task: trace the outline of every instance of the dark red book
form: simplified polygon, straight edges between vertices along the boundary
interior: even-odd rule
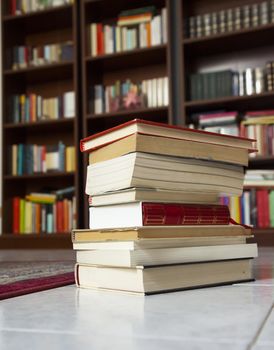
[[[263,228],[264,226],[264,199],[263,190],[258,190],[256,191],[256,195],[257,213],[257,221],[258,227]]]
[[[113,228],[151,226],[163,226],[186,225],[190,226],[195,225],[228,225],[230,222],[230,214],[228,206],[224,205],[177,204],[171,203],[158,203],[136,202],[120,204],[100,207],[90,207],[90,229]]]
[[[20,197],[14,197],[13,200],[13,233],[15,234],[19,234],[20,232]]]
[[[97,51],[98,55],[103,55],[104,53],[104,40],[103,27],[102,23],[98,23],[97,26]]]
[[[263,208],[264,212],[263,213],[263,227],[266,228],[270,227],[270,221],[269,204],[269,197],[268,190],[264,190],[266,189],[262,190]]]

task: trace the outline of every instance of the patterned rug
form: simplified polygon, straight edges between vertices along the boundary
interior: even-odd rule
[[[74,263],[70,261],[63,262],[57,261],[42,261],[36,262],[0,262],[0,300],[13,297],[31,293],[72,284],[74,284],[74,275],[73,271],[74,267]]]

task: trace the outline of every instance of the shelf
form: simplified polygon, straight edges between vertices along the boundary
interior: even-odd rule
[[[72,249],[71,237],[70,233],[63,233],[41,234],[20,234],[16,235],[11,233],[8,233],[0,235],[0,243],[1,249],[50,249],[48,248],[55,249]]]
[[[26,129],[45,130],[49,130],[59,128],[59,127],[63,129],[64,128],[73,127],[73,124],[75,120],[75,118],[63,118],[65,119],[49,120],[45,120],[28,123],[7,123],[3,125],[4,129],[9,130],[22,129]]]
[[[3,15],[3,25],[8,29],[15,25],[26,34],[37,32],[41,32],[47,30],[56,30],[61,29],[65,27],[72,27],[72,11],[73,5],[69,4],[56,7],[51,7],[43,10],[30,12],[25,14],[19,15]],[[48,19],[50,15],[50,20]]]
[[[11,181],[26,180],[37,179],[50,178],[54,178],[59,177],[57,178],[66,177],[71,177],[75,175],[75,172],[51,172],[47,173],[39,173],[31,175],[27,175],[27,174],[18,176],[8,175],[4,175],[4,180]]]
[[[264,228],[266,229],[260,228],[254,228],[252,231],[254,238],[250,239],[249,242],[255,242],[260,246],[274,246],[274,228]]]
[[[254,47],[272,45],[272,38],[274,34],[274,25],[272,22],[271,24],[263,25],[251,28],[243,29],[236,31],[223,33],[209,36],[205,36],[196,38],[189,38],[183,39],[183,44],[187,55],[199,54],[200,55],[202,51],[204,55],[209,55],[215,53],[219,53],[243,50]]]
[[[22,79],[22,77],[29,81],[34,82],[38,82],[45,81],[53,79],[57,80],[60,79],[66,79],[73,76],[73,61],[65,61],[61,62],[36,66],[33,66],[21,69],[8,69],[3,71],[4,77],[7,78]]]
[[[126,68],[142,66],[152,64],[163,63],[166,59],[166,44],[157,45],[145,48],[140,48],[132,50],[128,50],[120,52],[109,54],[94,56],[89,56],[85,59],[88,64],[100,65],[102,69],[106,70]]]
[[[132,110],[125,110],[117,112],[109,113],[111,112],[106,113],[96,114],[89,114],[87,115],[87,119],[92,120],[108,118],[115,118],[123,116],[135,116],[142,119],[139,115],[149,115],[151,116],[156,114],[159,116],[160,114],[167,113],[168,106],[164,106],[162,107],[141,108],[140,109]]]
[[[247,110],[262,108],[266,109],[273,107],[274,90],[270,92],[264,92],[260,94],[249,95],[243,96],[234,96],[222,97],[214,99],[203,100],[187,101],[185,103],[185,107],[188,112],[196,112],[200,111],[211,110],[215,108],[227,109],[240,110],[246,111]]]

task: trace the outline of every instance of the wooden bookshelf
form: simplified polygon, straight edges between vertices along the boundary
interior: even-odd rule
[[[0,238],[1,248],[71,248],[70,232],[63,233],[41,234],[13,234],[12,198],[16,196],[23,197],[31,192],[38,192],[46,188],[59,189],[74,186],[75,190],[77,213],[77,227],[82,227],[82,212],[81,208],[82,202],[82,165],[79,152],[79,141],[81,137],[81,129],[79,105],[79,58],[78,51],[79,43],[78,2],[74,1],[74,4],[48,8],[34,12],[14,16],[7,13],[5,7],[8,1],[1,2],[2,12],[3,80],[3,140],[2,173],[3,202],[2,217],[2,234]],[[60,140],[67,146],[75,146],[76,154],[76,166],[77,172],[53,172],[29,174],[18,176],[11,175],[10,170],[11,155],[10,150],[11,145],[20,143],[27,144],[57,144]],[[11,123],[10,109],[11,97],[15,94],[21,94],[36,93],[46,98],[59,96],[68,91],[75,91],[75,117],[55,120],[41,120],[34,122]],[[20,45],[42,45],[65,42],[73,41],[73,60],[66,60],[49,64],[41,64],[20,69],[11,69],[11,58],[6,54],[14,47]]]
[[[190,38],[185,29],[182,35],[182,43],[183,57],[181,70],[186,73],[182,75],[186,93],[182,92],[183,107],[184,119],[185,123],[192,123],[191,114],[195,113],[222,110],[245,112],[244,111],[273,109],[274,105],[273,103],[274,91],[257,94],[240,96],[231,96],[200,100],[190,100],[190,92],[189,75],[192,73],[216,71],[226,69],[231,69],[236,71],[251,67],[264,67],[266,62],[273,60],[273,42],[271,38],[274,32],[274,23],[268,23],[241,29],[228,31],[221,33]],[[243,6],[263,2],[261,1],[248,1],[244,0],[236,1],[226,1],[218,2],[209,0],[203,1],[195,0],[190,2],[181,0],[181,28],[187,29],[187,19],[193,16],[197,16]],[[274,232],[273,228],[265,229],[254,228],[254,232],[255,238],[259,245],[274,245]],[[273,156],[267,157],[258,156],[250,158],[249,165],[249,169],[273,169]]]

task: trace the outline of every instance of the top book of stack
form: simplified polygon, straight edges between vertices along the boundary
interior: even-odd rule
[[[246,138],[207,132],[199,130],[188,129],[183,127],[175,126],[137,119],[133,120],[81,140],[80,147],[82,152],[90,152],[89,162],[91,164],[115,158],[131,152],[145,152],[163,155],[190,158],[194,158],[222,162],[244,166],[248,164],[249,153],[255,151],[254,146],[255,140]]]

